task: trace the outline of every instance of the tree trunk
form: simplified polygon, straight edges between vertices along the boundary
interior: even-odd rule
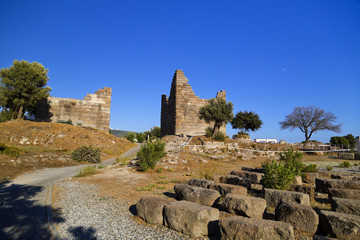
[[[17,119],[22,119],[23,113],[23,105],[21,105],[17,116]]]
[[[214,135],[217,134],[219,132],[221,125],[215,124],[214,123],[213,133],[212,137],[216,136]]]

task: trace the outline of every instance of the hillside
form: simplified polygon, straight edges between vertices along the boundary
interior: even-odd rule
[[[0,153],[0,162],[1,166],[0,173],[0,179],[9,179],[27,170],[49,167],[67,166],[77,164],[72,161],[70,155],[73,150],[79,147],[92,145],[94,147],[102,149],[102,160],[109,158],[113,156],[118,156],[136,145],[123,138],[119,138],[105,132],[95,129],[59,123],[53,123],[35,122],[18,120],[0,123],[0,143],[15,147],[21,151],[20,156],[16,157],[11,157]]]

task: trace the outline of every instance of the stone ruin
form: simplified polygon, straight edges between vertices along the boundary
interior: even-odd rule
[[[111,97],[112,89],[105,87],[100,89],[93,94],[88,94],[82,100],[70,98],[66,98],[50,97],[46,100],[38,104],[35,113],[35,121],[56,122],[63,122],[71,120],[73,125],[78,125],[90,127],[108,132],[109,130]]]
[[[199,120],[199,111],[201,107],[207,104],[209,100],[205,99],[201,99],[197,96],[196,96],[182,70],[176,70],[172,82],[169,99],[166,95],[162,95],[161,110],[161,136],[170,135],[204,135],[207,127],[213,127],[213,124],[208,124],[203,120]],[[223,98],[226,100],[226,91],[221,91],[217,93],[216,99]],[[226,125],[219,129],[226,134]]]

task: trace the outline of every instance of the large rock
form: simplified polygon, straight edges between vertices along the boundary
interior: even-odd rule
[[[232,194],[227,194],[223,202],[223,207],[229,212],[235,214],[252,218],[257,218],[261,219],[262,218],[266,208],[266,202],[265,200],[261,198],[249,197],[240,195]]]
[[[290,187],[290,191],[301,192],[309,195],[310,201],[312,203],[316,202],[315,201],[315,187],[310,185],[291,185]]]
[[[360,217],[358,216],[348,214],[329,211],[322,210],[320,216],[320,225],[323,233],[328,234],[334,237],[341,239],[360,239]]]
[[[329,196],[329,197],[333,198],[334,197],[342,198],[355,199],[360,199],[360,190],[348,189],[328,188]]]
[[[350,175],[340,174],[331,174],[331,178],[334,179],[338,179],[350,181],[358,181],[360,180],[360,176],[356,175],[352,175],[348,174]]]
[[[174,190],[176,194],[180,200],[185,200],[197,203],[208,206],[212,206],[216,203],[217,203],[220,197],[220,193],[218,191],[199,187],[182,184],[178,184],[174,186]]]
[[[355,160],[355,154],[353,153],[338,153],[338,158],[341,159],[351,160]]]
[[[293,227],[289,224],[283,222],[268,220],[255,219],[251,218],[247,218],[239,216],[232,217],[226,218],[220,220],[220,235],[222,240],[255,240],[259,239],[266,240],[290,240],[295,239]]]
[[[236,185],[243,186],[247,188],[247,189],[251,188],[251,181],[247,178],[243,178],[233,175],[225,175],[220,177],[219,180],[220,183],[224,183]]]
[[[264,169],[260,168],[247,167],[243,166],[242,168],[241,166],[241,170],[245,171],[252,172],[264,173]]]
[[[318,192],[327,193],[329,192],[329,188],[333,188],[350,189],[360,189],[360,181],[351,181],[336,179],[330,179],[316,178],[315,183],[316,181],[316,191]]]
[[[319,218],[316,212],[309,206],[304,205],[296,203],[282,202],[276,207],[275,214],[275,220],[282,221],[291,224],[295,230],[301,230],[299,231],[310,233],[312,236],[317,230],[319,222]]]
[[[209,187],[210,189],[218,191],[221,195],[222,196],[224,196],[231,193],[234,194],[242,195],[246,196],[247,194],[247,188],[246,188],[242,186],[235,185],[223,183],[213,183],[215,184],[210,184]]]
[[[183,233],[191,235],[193,237],[200,237],[208,235],[216,234],[218,230],[219,209],[217,209],[201,205],[196,203],[185,201],[179,201],[175,202],[168,203],[164,208],[164,224],[170,228]]]
[[[310,199],[308,194],[297,192],[281,190],[279,190],[264,188],[265,194],[265,198],[267,205],[267,206],[276,207],[279,203],[283,201],[288,202],[293,202],[310,206]]]
[[[194,179],[189,179],[191,180],[187,183],[190,185],[204,188],[209,188],[210,183],[211,184],[214,184],[214,181],[207,180],[203,179],[193,178]]]
[[[231,173],[231,175],[235,175],[240,177],[242,178],[246,178],[250,179],[251,183],[255,184],[259,184],[260,183],[262,178],[264,175],[263,173],[253,172],[246,171],[240,170],[242,171],[237,170],[233,170]]]
[[[165,205],[169,203],[169,201],[160,198],[152,197],[142,197],[137,203],[136,205],[137,215],[145,221],[151,224],[155,224],[162,225],[163,223],[163,210]]]
[[[360,200],[348,199],[343,198],[339,198],[333,197],[331,200],[331,202],[332,210],[338,212],[345,213],[349,214],[356,215],[360,216]]]

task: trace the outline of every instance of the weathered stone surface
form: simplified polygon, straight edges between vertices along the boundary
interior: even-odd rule
[[[223,202],[223,207],[229,212],[235,214],[252,218],[257,218],[261,219],[262,218],[266,208],[266,202],[265,200],[261,198],[249,197],[240,195],[232,194],[227,194]]]
[[[311,172],[307,173],[306,174],[304,182],[311,184],[315,184],[315,179],[318,178],[319,178],[319,174],[317,173],[309,173]]]
[[[338,174],[331,174],[331,178],[334,179],[338,179],[351,181],[355,180],[358,181],[360,180],[360,176],[358,175],[352,175],[348,174],[350,175]]]
[[[251,182],[250,180],[246,178],[242,178],[234,175],[226,175],[221,177],[220,177],[219,181],[220,183],[224,183],[236,185],[243,186],[247,188],[248,190],[251,186]]]
[[[200,237],[215,234],[218,229],[218,225],[217,221],[219,218],[219,210],[217,209],[201,205],[196,203],[185,201],[179,201],[175,202],[171,202],[164,207],[164,220],[165,226],[185,234],[188,234],[194,237]]]
[[[329,195],[329,197],[333,198],[334,197],[342,198],[355,199],[360,199],[360,190],[350,189],[344,189],[334,188],[330,188],[328,189]]]
[[[318,235],[314,235],[313,240],[337,240],[337,239],[329,237],[322,236]]]
[[[310,201],[312,203],[316,202],[315,201],[315,187],[310,185],[291,185],[290,187],[290,191],[301,192],[309,195]]]
[[[302,179],[302,177],[300,176],[295,176],[294,184],[295,183],[297,185],[302,185],[303,184]]]
[[[322,210],[320,216],[320,225],[323,233],[328,234],[334,237],[341,239],[360,239],[360,217],[358,216],[348,214],[329,211]]]
[[[163,209],[165,205],[169,203],[169,201],[160,198],[152,197],[142,197],[138,202],[136,205],[137,215],[145,221],[151,224],[157,224],[162,225],[163,223]]]
[[[293,227],[289,224],[282,222],[276,221],[247,218],[239,216],[233,216],[235,217],[225,218],[220,220],[220,235],[222,240],[255,240],[259,239],[266,240],[291,240],[295,239]]]
[[[247,194],[247,188],[244,188],[246,187],[231,184],[221,183],[215,183],[210,185],[209,184],[209,188],[217,191],[222,195],[220,196],[224,196],[231,193],[234,194],[242,195],[246,196]]]
[[[349,214],[356,215],[360,216],[360,200],[351,199],[339,198],[333,197],[331,200],[331,202],[332,210],[338,212]]]
[[[255,184],[259,184],[260,183],[262,178],[264,175],[263,173],[253,172],[246,171],[240,170],[242,171],[237,170],[233,170],[231,173],[231,175],[235,175],[240,177],[242,178],[246,178],[250,179],[251,183]]]
[[[265,193],[265,199],[268,207],[269,206],[275,207],[282,201],[289,202],[293,202],[310,206],[310,202],[309,195],[303,193],[290,191],[280,190],[268,189],[266,188],[264,189]]]
[[[360,181],[350,181],[335,179],[324,179],[316,178],[316,191],[319,192],[326,193],[330,192],[327,190],[330,188],[351,189],[360,189]]]
[[[341,159],[351,160],[355,160],[355,154],[353,153],[338,153],[338,158]]]
[[[301,230],[299,231],[310,233],[312,236],[317,230],[319,222],[319,218],[316,212],[310,207],[302,204],[285,202],[281,202],[276,208],[275,213],[275,220],[282,221],[291,224],[295,230]]]
[[[189,185],[205,188],[209,188],[210,183],[211,184],[214,184],[214,182],[209,180],[194,178],[192,179],[190,179],[188,183]]]
[[[260,168],[246,167],[243,166],[242,168],[241,166],[241,170],[245,171],[252,172],[264,173],[264,169]]]
[[[176,194],[180,200],[185,200],[197,203],[208,206],[212,206],[218,201],[220,197],[220,193],[218,191],[199,187],[182,184],[178,184],[174,186],[174,190]]]

